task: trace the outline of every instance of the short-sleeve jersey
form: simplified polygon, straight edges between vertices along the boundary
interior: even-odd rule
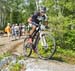
[[[42,16],[40,16],[40,12],[38,12],[32,15],[32,22],[34,22],[38,24],[40,24],[38,23],[42,20],[47,21],[47,17],[46,14]]]

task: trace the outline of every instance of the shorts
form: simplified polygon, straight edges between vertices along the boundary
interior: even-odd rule
[[[37,22],[32,22],[32,26],[33,25],[37,27],[39,24],[35,23]]]

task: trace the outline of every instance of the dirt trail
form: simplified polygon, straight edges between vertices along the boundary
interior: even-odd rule
[[[23,41],[24,37],[20,38],[22,39],[14,40],[10,39],[12,40],[8,40],[8,38],[7,37],[3,37],[1,38],[0,39],[0,55],[6,53],[8,51],[10,51],[14,49],[23,43]]]

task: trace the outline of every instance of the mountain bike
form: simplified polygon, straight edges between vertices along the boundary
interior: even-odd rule
[[[40,24],[40,26],[39,24],[32,36],[32,43],[28,42],[30,38],[29,36],[25,37],[23,47],[24,56],[29,57],[31,54],[33,49],[35,52],[36,52],[39,57],[40,58],[44,59],[48,59],[52,57],[54,54],[56,50],[55,38],[54,38],[50,32],[46,29],[44,25]]]

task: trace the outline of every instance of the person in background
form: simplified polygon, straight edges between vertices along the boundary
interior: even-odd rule
[[[22,24],[20,22],[19,27],[19,39],[22,35]]]
[[[12,39],[15,35],[15,28],[13,27],[15,27],[14,23],[11,27]]]
[[[11,33],[10,23],[8,23],[5,29],[6,34],[7,32],[8,39],[10,39],[10,31]]]
[[[25,35],[25,25],[23,23],[22,28],[22,35]]]
[[[15,38],[16,40],[18,36],[19,38],[19,28],[18,24],[15,24],[14,30],[15,32]]]

